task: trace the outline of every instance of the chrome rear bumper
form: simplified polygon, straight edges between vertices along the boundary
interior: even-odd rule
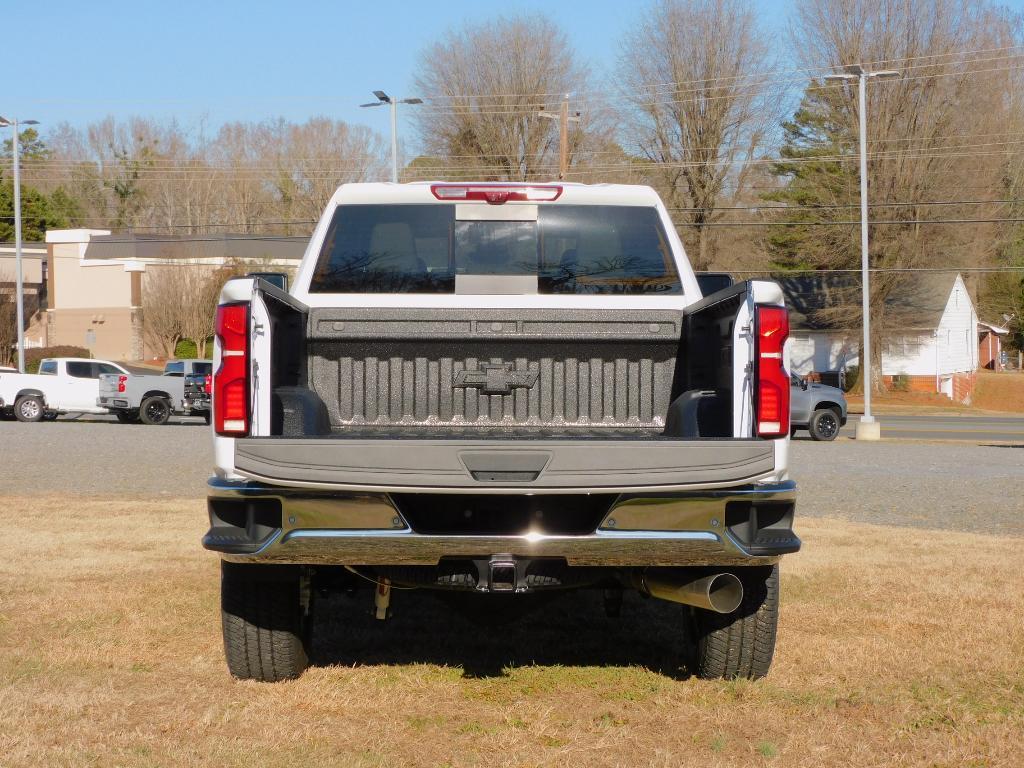
[[[208,483],[211,527],[202,544],[230,561],[330,565],[435,565],[443,558],[479,558],[501,553],[526,558],[563,558],[572,566],[715,566],[767,564],[777,561],[780,555],[798,550],[801,543],[792,530],[796,485],[791,481],[722,490],[619,495],[596,530],[586,535],[562,535],[530,532],[513,535],[443,535],[418,533],[410,526],[387,494],[319,492],[246,483],[232,483],[214,478]]]

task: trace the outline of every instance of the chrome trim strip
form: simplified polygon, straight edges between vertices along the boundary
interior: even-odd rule
[[[643,539],[650,540],[698,541],[721,542],[720,536],[710,532],[693,531],[598,531],[593,534],[581,536],[538,534],[525,534],[509,536],[446,536],[423,534],[417,534],[410,529],[398,530],[350,530],[330,529],[326,530],[299,530],[291,531],[280,540],[285,543],[298,539],[341,539],[370,537],[374,538],[399,540],[413,538],[424,541],[476,540],[485,539],[489,541],[500,540],[506,541],[510,544],[530,544],[562,542],[582,542]]]

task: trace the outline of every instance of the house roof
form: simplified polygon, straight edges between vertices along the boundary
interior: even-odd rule
[[[851,325],[850,312],[858,313],[861,302],[861,283],[859,275],[844,273],[819,274],[775,277],[783,291],[789,312],[791,329],[802,330],[848,329]],[[938,326],[959,273],[906,273],[894,278],[894,283],[883,304],[888,323],[908,329],[933,329]]]
[[[1009,333],[1009,329],[1008,328],[984,322],[979,320],[977,324],[978,326],[986,329],[998,335],[1005,335]]]

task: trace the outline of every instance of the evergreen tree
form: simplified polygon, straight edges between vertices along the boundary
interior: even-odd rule
[[[77,204],[61,187],[48,197],[33,187],[21,184],[22,239],[26,241],[44,241],[47,229],[66,228],[81,213]],[[15,238],[14,203],[13,181],[0,174],[0,242],[13,242]]]
[[[851,118],[845,113],[849,106],[836,99],[834,90],[823,89],[813,80],[792,120],[783,123],[784,135],[779,162],[771,164],[771,173],[782,182],[781,188],[762,195],[763,199],[795,207],[777,213],[777,219],[793,223],[770,225],[767,242],[773,268],[780,270],[803,270],[853,266],[860,263],[856,227],[837,225],[812,225],[811,222],[850,221],[857,219],[858,213],[854,206],[858,200],[857,137],[847,129]],[[839,157],[849,157],[838,162]]]

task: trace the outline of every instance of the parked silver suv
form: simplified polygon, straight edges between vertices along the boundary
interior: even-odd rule
[[[847,421],[847,403],[843,391],[837,388],[817,383],[812,383],[796,375],[791,375],[791,434],[795,435],[797,429],[807,429],[814,441],[830,441],[835,439],[840,429]]]

